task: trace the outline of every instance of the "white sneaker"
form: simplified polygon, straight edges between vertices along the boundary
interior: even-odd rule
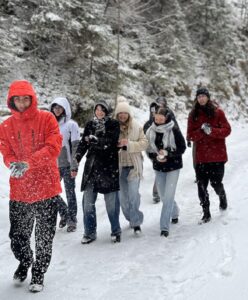
[[[87,236],[83,236],[82,240],[81,241],[82,244],[88,244],[94,241],[96,239],[91,238]]]
[[[44,286],[42,285],[44,284],[30,284],[29,287],[29,291],[34,293],[41,292],[42,291]]]

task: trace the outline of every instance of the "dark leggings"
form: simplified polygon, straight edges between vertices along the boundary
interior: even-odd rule
[[[225,197],[225,191],[222,182],[224,175],[224,162],[214,162],[212,163],[204,163],[196,164],[196,174],[198,189],[198,195],[200,200],[200,204],[205,208],[209,207],[210,204],[209,199],[209,195],[207,189],[209,182],[209,180],[212,187],[213,187],[216,193],[219,197]]]

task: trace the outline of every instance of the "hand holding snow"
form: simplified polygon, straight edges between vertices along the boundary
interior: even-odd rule
[[[29,167],[27,163],[25,162],[13,162],[11,163],[10,164],[10,168],[9,168],[11,172],[10,176],[12,177],[19,178],[23,176],[28,169]]]
[[[211,125],[207,123],[203,123],[201,127],[201,128],[204,132],[204,133],[208,135],[211,134],[212,130]]]

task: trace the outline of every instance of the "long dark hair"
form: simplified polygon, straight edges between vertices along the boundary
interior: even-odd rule
[[[207,100],[209,101],[205,104],[207,105],[201,106],[198,102],[196,98],[193,105],[193,107],[190,114],[193,120],[195,121],[198,119],[200,111],[202,111],[206,114],[208,118],[214,118],[215,114],[215,112],[218,106],[217,103],[211,100]]]

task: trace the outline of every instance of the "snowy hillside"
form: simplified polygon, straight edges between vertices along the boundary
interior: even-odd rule
[[[65,94],[72,103],[75,116],[82,126],[94,99],[105,98],[114,100],[117,94],[122,94],[135,106],[142,107],[159,95],[165,95],[175,111],[187,113],[192,104],[197,86],[207,85],[213,97],[232,114],[232,119],[248,118],[248,61],[247,57],[248,39],[248,2],[239,0],[210,0],[206,1],[196,0],[176,0],[172,1],[162,0],[125,0],[120,1],[92,0],[85,1],[73,0],[44,0],[40,1],[28,0],[1,0],[0,5],[0,37],[1,41],[0,52],[0,104],[4,104],[8,87],[11,81],[17,79],[26,79],[32,82],[42,103],[50,103],[55,96]]]
[[[144,213],[143,235],[136,238],[121,214],[122,236],[122,243],[113,245],[110,241],[110,228],[106,213],[103,198],[99,197],[97,204],[98,228],[98,238],[94,243],[83,246],[80,242],[83,232],[81,202],[82,194],[79,190],[83,166],[81,162],[79,177],[77,177],[77,191],[79,210],[78,217],[79,221],[77,233],[68,233],[64,230],[58,229],[55,237],[53,256],[50,267],[45,277],[45,287],[42,293],[35,295],[28,293],[29,276],[23,287],[14,287],[12,280],[13,273],[17,267],[17,263],[10,250],[8,234],[9,229],[8,212],[8,182],[9,172],[3,165],[1,157],[0,166],[0,258],[0,297],[4,300],[40,299],[69,300],[81,299],[94,300],[200,300],[223,300],[248,300],[248,287],[246,283],[248,259],[247,251],[248,247],[247,222],[248,200],[248,188],[247,181],[248,173],[247,146],[248,126],[232,122],[232,135],[227,139],[229,159],[224,180],[230,208],[224,213],[220,213],[218,207],[218,199],[210,187],[210,193],[212,220],[209,224],[198,225],[201,214],[194,177],[190,147],[184,155],[184,167],[181,172],[176,197],[181,209],[180,219],[178,224],[171,226],[171,232],[169,238],[160,238],[159,221],[161,204],[153,204],[151,198],[151,192],[154,176],[150,161],[145,157],[144,179],[141,185],[142,202],[141,208]],[[136,110],[135,114],[143,124],[146,117],[142,112]],[[186,119],[180,122],[184,134],[186,130]]]

